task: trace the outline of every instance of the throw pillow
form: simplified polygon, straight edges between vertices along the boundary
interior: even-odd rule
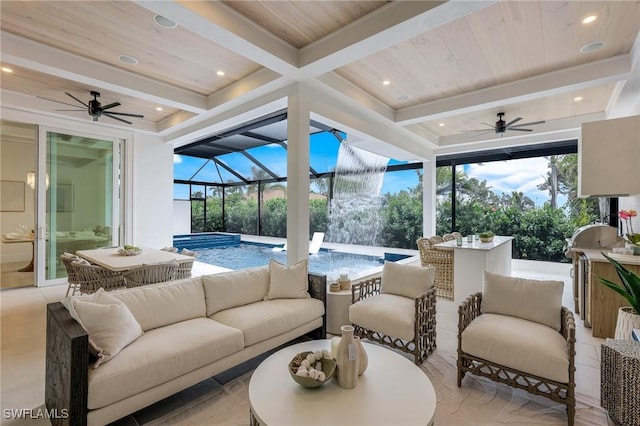
[[[481,309],[482,313],[490,313],[506,315],[536,322],[553,328],[559,332],[561,328],[561,315],[562,297],[564,281],[554,281],[534,280],[516,277],[498,275],[485,271],[483,284]]]
[[[116,356],[122,349],[134,341],[143,334],[142,328],[125,304],[111,296],[101,288],[90,297],[84,298],[70,297],[65,304],[69,309],[71,315],[85,330],[89,335],[89,343],[98,358],[94,365],[94,369]]]
[[[395,262],[384,262],[381,280],[381,293],[393,294],[410,298],[415,298],[424,293],[433,286],[435,275],[435,267],[427,267],[399,264]]]
[[[269,290],[264,300],[300,298],[310,298],[308,291],[308,260],[305,259],[289,267],[273,260],[269,262],[270,277]]]

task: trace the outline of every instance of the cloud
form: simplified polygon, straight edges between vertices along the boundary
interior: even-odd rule
[[[174,164],[179,164],[183,161],[181,156],[177,154],[174,154],[173,156],[173,160]]]
[[[486,180],[488,186],[496,193],[510,193],[513,191],[521,192],[528,196],[538,204],[544,203],[549,197],[548,192],[538,190],[536,187],[544,182],[548,169],[548,160],[542,157],[534,158],[503,161],[485,163],[471,164],[465,166],[465,171],[469,177],[474,177],[481,181]]]

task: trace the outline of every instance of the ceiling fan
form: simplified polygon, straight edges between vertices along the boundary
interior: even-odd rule
[[[480,135],[493,132],[501,135],[508,131],[513,131],[530,132],[534,130],[522,127],[536,125],[545,123],[545,121],[539,121],[519,124],[515,125],[523,118],[519,117],[514,119],[507,123],[503,120],[504,112],[497,113],[498,121],[496,121],[494,125],[487,123],[480,123],[489,127],[492,129],[485,129],[467,130],[462,132],[467,133],[482,132],[477,134]]]
[[[94,97],[86,103],[67,92],[64,93],[85,107],[87,112],[93,119],[93,121],[97,121],[103,115],[108,117],[128,124],[132,124],[132,122],[115,116],[115,115],[133,117],[144,118],[144,115],[110,111],[106,111],[121,105],[119,102],[114,102],[103,106],[97,99],[100,95],[100,93],[96,91],[90,91],[90,95]],[[71,110],[55,110],[58,111],[86,111],[75,104],[71,104],[51,99],[41,97],[39,98],[67,105],[78,108]]]

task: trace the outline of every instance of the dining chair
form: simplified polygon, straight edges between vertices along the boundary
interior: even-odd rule
[[[178,262],[175,279],[191,278],[192,270],[195,259],[190,259]]]
[[[81,294],[88,294],[95,293],[100,287],[106,291],[110,291],[125,288],[125,282],[122,273],[110,270],[98,265],[87,264],[80,261],[72,261],[70,265],[72,273],[77,281],[78,289]]]
[[[442,236],[442,237],[445,242],[447,241],[451,241],[456,239],[456,237],[451,233],[447,233]]]
[[[82,258],[72,253],[65,252],[59,256],[62,263],[65,268],[67,274],[68,286],[65,297],[69,296],[70,290],[72,297],[79,289],[79,283],[76,271],[76,269],[72,267],[71,262],[78,261]]]
[[[127,288],[137,287],[150,284],[154,284],[173,280],[175,279],[178,267],[178,263],[175,259],[167,262],[143,265],[123,272],[123,275]]]
[[[430,241],[434,244],[438,244],[444,242],[444,238],[438,235],[433,235],[435,236],[428,237]]]

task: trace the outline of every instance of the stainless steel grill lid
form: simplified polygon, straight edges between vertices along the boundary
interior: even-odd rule
[[[623,239],[618,234],[618,230],[617,228],[602,224],[593,224],[581,227],[575,231],[570,241],[570,247],[578,248],[591,249],[610,248],[619,243]]]

